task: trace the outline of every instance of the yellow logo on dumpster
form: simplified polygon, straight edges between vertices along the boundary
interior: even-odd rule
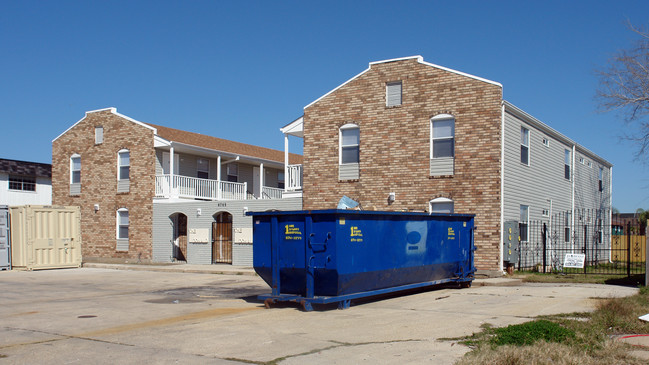
[[[285,226],[285,239],[288,240],[300,240],[302,234],[299,227],[296,227],[292,224]]]
[[[363,235],[361,230],[356,226],[353,226],[350,228],[350,232],[351,242],[363,242]]]
[[[449,227],[448,230],[448,240],[454,240],[455,238],[455,233],[452,227]]]

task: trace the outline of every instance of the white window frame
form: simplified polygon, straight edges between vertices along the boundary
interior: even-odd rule
[[[395,81],[391,82],[387,82],[386,85],[386,107],[391,107],[398,106],[402,105],[403,100],[402,99],[403,94],[402,89],[402,81]],[[396,86],[397,88],[398,86],[398,104],[396,101],[392,103],[390,101],[390,97],[391,91],[395,91]]]
[[[360,164],[360,128],[357,124],[349,123],[344,125],[339,128],[339,165],[352,164]],[[343,163],[343,148],[356,148],[358,152],[358,158],[356,162],[347,162]],[[343,135],[344,131],[353,130],[358,130],[358,140],[356,144],[351,144],[343,145]]]
[[[205,158],[197,158],[197,163],[196,161],[197,166],[196,171],[197,169],[197,178],[209,179],[210,162],[209,159]],[[206,169],[201,169],[201,163],[202,161],[206,162],[205,167],[206,165]],[[200,177],[201,173],[205,173],[205,177]]]
[[[439,214],[447,213],[451,214],[454,213],[454,202],[452,199],[441,197],[440,197],[429,201],[429,213],[441,213]],[[436,206],[440,207],[444,206],[448,207],[450,204],[450,209],[444,209],[444,212],[440,212],[440,208],[435,212],[434,206]]]
[[[544,146],[549,147],[550,143],[549,142],[549,138],[547,137],[543,137],[543,140],[542,141]]]
[[[445,158],[455,158],[455,116],[448,114],[441,114],[435,116],[431,118],[430,127],[430,159]],[[436,140],[439,141],[448,140],[452,140],[452,152],[451,156],[434,157],[434,144]],[[452,121],[452,137],[435,137],[434,132],[434,123],[439,122],[443,122],[446,121]]]
[[[572,163],[571,165],[572,157],[572,153],[569,149],[564,149],[564,178],[567,180],[571,181],[572,171]],[[566,178],[566,174],[568,175]]]
[[[129,210],[126,208],[121,208],[116,211],[116,238],[119,240],[128,240],[129,238],[130,232],[129,226],[130,228],[130,221]],[[120,228],[123,228],[121,227],[126,227],[126,233],[127,231],[126,237],[122,237],[121,234]],[[124,213],[126,214],[127,224],[121,224],[121,219]]]
[[[118,150],[117,165],[117,179],[120,180],[130,180],[130,151],[127,149],[123,149],[119,151]],[[122,158],[121,158],[124,153],[128,153],[128,165],[122,165]],[[122,178],[122,168],[127,166],[128,170],[128,177],[126,178]]]
[[[104,131],[103,126],[95,126],[95,144],[101,144],[103,143]]]
[[[238,163],[234,162],[226,165],[226,177],[227,181],[234,182],[238,182],[238,176],[239,178],[238,169]],[[234,177],[235,179],[234,181],[230,180],[230,177]],[[234,171],[231,170],[236,170]]]
[[[529,213],[530,209],[529,205],[525,205],[521,204],[520,207],[519,225],[521,226],[521,230],[520,234],[522,243],[523,242],[525,242],[529,241]],[[524,227],[525,231],[524,235],[522,231]],[[525,211],[525,215],[524,217],[523,211]]]
[[[70,158],[70,184],[81,184],[81,156],[78,154],[73,154]],[[75,170],[74,165],[74,159],[78,159],[78,163],[79,167],[78,170]],[[75,183],[74,178],[75,172],[78,172],[78,181],[76,182]]]
[[[9,174],[7,182],[8,190],[18,192],[16,191],[34,193],[36,192],[37,184],[36,182],[37,180],[35,176],[29,176],[17,175]],[[12,188],[12,184],[13,186],[19,185],[19,188]]]
[[[600,166],[599,168],[598,175],[598,188],[599,192],[603,192],[604,190],[603,178],[604,176],[604,168]]]
[[[285,187],[285,172],[283,171],[277,171],[277,180],[278,188],[284,189]]]
[[[527,128],[523,126],[521,126],[521,145],[520,158],[521,164],[525,165],[526,166],[530,166],[530,146],[531,134],[529,128]],[[523,152],[525,148],[526,158],[526,162],[523,161],[524,152],[523,154]]]

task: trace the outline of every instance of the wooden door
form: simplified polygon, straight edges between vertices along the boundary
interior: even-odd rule
[[[215,217],[215,221],[212,225],[212,236],[213,240],[212,245],[212,263],[232,263],[232,215],[228,213],[224,212],[219,214]]]

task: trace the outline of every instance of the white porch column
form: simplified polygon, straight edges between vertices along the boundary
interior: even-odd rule
[[[264,178],[264,167],[263,163],[260,163],[260,180],[259,195],[258,195],[261,199],[265,198],[263,196]]]
[[[284,170],[284,191],[287,191],[287,187],[289,186],[289,182],[290,180],[288,175],[289,155],[289,139],[288,134],[284,133],[284,145],[285,143],[284,150],[284,157],[285,161]]]
[[[170,175],[170,193],[171,197],[177,197],[177,192],[174,185],[174,167],[175,169],[174,162],[174,148],[172,144],[170,147],[169,177]]]
[[[221,187],[221,156],[217,156],[217,199],[220,200],[221,200],[222,196]]]

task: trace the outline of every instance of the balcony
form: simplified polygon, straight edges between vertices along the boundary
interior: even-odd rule
[[[291,191],[302,190],[302,165],[287,165],[287,176],[285,177],[286,181],[286,190]]]
[[[157,175],[155,179],[155,198],[182,198],[208,200],[241,200],[256,199],[253,195],[248,192],[248,184],[225,181],[221,181],[176,175]],[[282,199],[283,189],[267,187],[262,187],[262,199]]]

